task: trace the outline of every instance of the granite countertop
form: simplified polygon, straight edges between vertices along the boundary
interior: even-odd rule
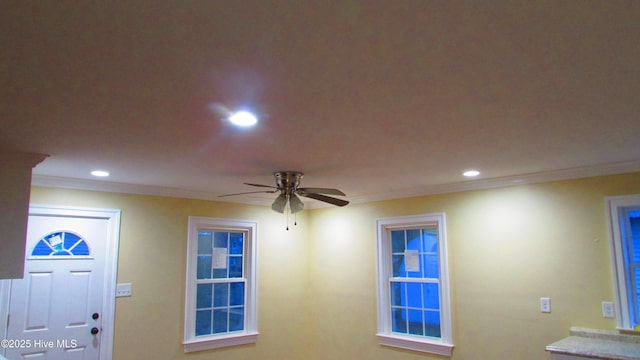
[[[599,330],[572,327],[570,331],[570,336],[546,346],[546,350],[553,353],[558,353],[590,357],[598,359],[625,360],[640,359],[640,336],[636,335],[621,334],[617,331]]]

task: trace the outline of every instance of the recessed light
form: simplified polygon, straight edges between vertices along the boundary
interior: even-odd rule
[[[91,172],[91,175],[98,177],[107,177],[111,174],[109,172],[102,170],[95,170]]]
[[[463,175],[466,177],[475,177],[479,175],[480,173],[479,171],[475,170],[468,170],[463,173]]]
[[[254,125],[258,122],[256,116],[249,112],[245,111],[240,111],[233,114],[228,118],[230,122],[238,126],[246,127]]]

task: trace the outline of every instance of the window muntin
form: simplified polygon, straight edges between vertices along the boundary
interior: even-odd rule
[[[438,267],[437,234],[436,226],[415,229],[399,230],[391,230],[390,234],[392,245],[392,276],[389,280],[390,284],[390,299],[392,326],[392,332],[440,338],[441,333]]]
[[[616,283],[616,299],[618,311],[618,328],[632,330],[640,330],[640,199],[640,195],[632,195],[630,196],[613,197],[607,199],[609,210],[609,221],[611,232],[611,245],[613,256],[613,261]]]
[[[443,355],[451,355],[452,350],[446,251],[445,220],[444,213],[417,216],[381,219],[377,221],[378,229],[378,336],[380,344]]]
[[[256,223],[247,221],[189,217],[189,233],[185,327],[185,352],[256,342],[257,337],[255,256],[256,252]]]
[[[85,258],[90,256],[90,250],[86,241],[77,234],[69,231],[56,231],[42,237],[35,245],[30,254],[30,259],[43,258],[58,258],[81,257]]]
[[[197,263],[196,312],[195,333],[196,337],[214,334],[226,333],[244,330],[245,279],[243,275],[243,262],[245,232],[214,231],[198,231],[198,252]]]

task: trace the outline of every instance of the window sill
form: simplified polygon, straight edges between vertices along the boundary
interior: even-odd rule
[[[187,341],[183,342],[184,352],[186,353],[206,350],[227,347],[256,343],[258,334],[256,331],[252,333],[246,333],[226,335],[222,336],[210,337],[204,339]]]
[[[423,352],[451,357],[454,346],[453,344],[449,344],[439,341],[429,341],[422,338],[417,338],[406,336],[394,336],[382,334],[377,334],[380,345],[393,347]]]
[[[625,328],[619,327],[615,328],[622,334],[631,335],[640,335],[640,326],[635,327],[637,328]]]

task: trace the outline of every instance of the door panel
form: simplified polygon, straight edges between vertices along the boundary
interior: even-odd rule
[[[50,303],[48,301],[43,302],[39,299],[48,299],[51,297],[52,281],[52,272],[46,272],[40,273],[30,272],[26,274],[25,282],[26,292],[26,307],[25,312],[26,316],[25,327],[24,331],[30,331],[47,330],[49,327]]]

